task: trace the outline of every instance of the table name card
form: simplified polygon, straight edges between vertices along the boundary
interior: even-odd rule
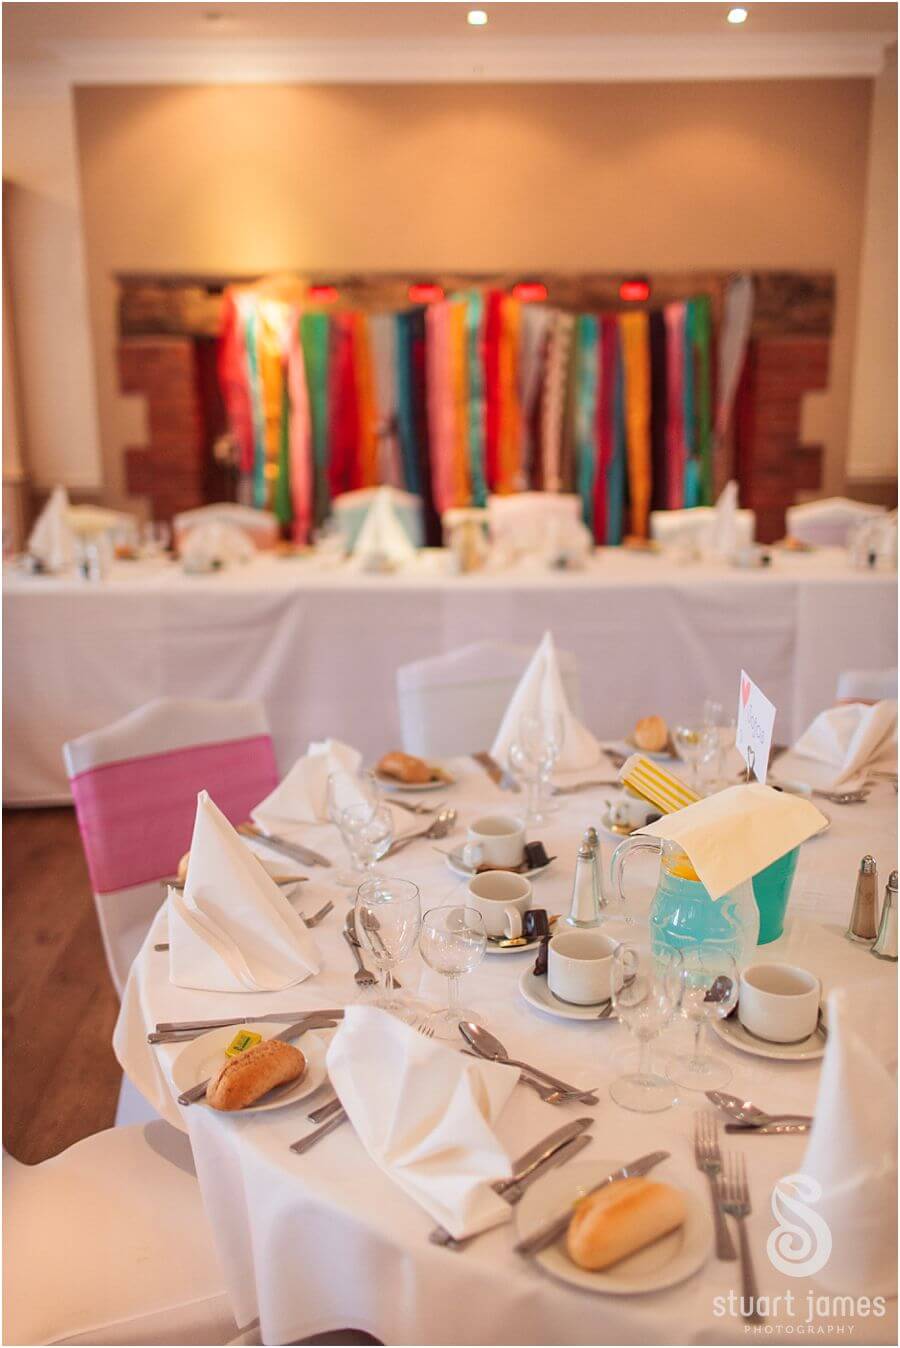
[[[768,763],[773,736],[776,708],[742,669],[741,674],[737,721],[736,746],[748,768],[748,772],[763,784],[766,780]]]

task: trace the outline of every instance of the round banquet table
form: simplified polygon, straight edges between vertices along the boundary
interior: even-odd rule
[[[277,1345],[345,1326],[367,1331],[387,1344],[594,1344],[743,1342],[748,1336],[741,1320],[717,1313],[716,1299],[739,1287],[738,1265],[710,1261],[683,1285],[643,1296],[601,1297],[559,1283],[513,1253],[513,1228],[504,1225],[481,1236],[456,1254],[429,1244],[430,1218],[370,1160],[347,1122],[300,1157],[288,1145],[313,1127],[306,1114],[327,1097],[327,1085],[307,1100],[269,1113],[240,1117],[175,1104],[170,1071],[180,1046],[150,1047],[145,1036],[156,1022],[342,1006],[358,998],[350,952],[339,935],[352,892],[336,886],[325,869],[315,868],[301,890],[300,909],[311,913],[331,896],[336,910],[314,931],[324,966],[317,976],[281,993],[219,994],[179,988],[168,981],[168,957],[153,946],[167,937],[166,913],[162,908],[129,976],[113,1043],[123,1070],[164,1118],[190,1134],[200,1184],[238,1325],[260,1318],[262,1342]],[[533,956],[488,954],[479,969],[463,981],[462,998],[516,1055],[600,1093],[590,1147],[581,1156],[630,1159],[661,1147],[671,1152],[680,1177],[706,1200],[706,1180],[692,1167],[692,1117],[704,1098],[689,1091],[666,1113],[640,1115],[613,1105],[606,1088],[634,1051],[625,1029],[615,1022],[579,1024],[539,1014],[522,1001],[516,985]],[[882,884],[896,863],[896,794],[888,784],[875,787],[866,806],[826,807],[833,821],[826,833],[802,846],[785,936],[761,951],[766,960],[789,959],[817,972],[826,992],[839,985],[876,981],[884,987],[886,1016],[895,1016],[896,968],[844,939],[860,856],[869,851],[877,858]],[[721,1135],[746,1155],[754,1207],[749,1226],[761,1294],[795,1293],[797,1321],[775,1316],[764,1339],[780,1343],[804,1336],[808,1283],[778,1274],[765,1257],[773,1183],[799,1168],[807,1141],[802,1137],[739,1138]],[[731,1089],[773,1111],[813,1113],[820,1064],[770,1062],[711,1040],[709,1045],[732,1066]],[[557,860],[534,883],[536,905],[566,912],[579,834],[601,813],[603,790],[570,796],[539,834]],[[583,1105],[549,1106],[520,1084],[499,1118],[497,1133],[513,1158],[567,1120],[586,1112]],[[385,867],[420,884],[423,910],[446,901],[465,887],[428,840],[414,843]],[[459,809],[461,825],[485,810],[513,812],[520,797],[501,792],[467,760],[450,763],[458,779],[445,796]],[[896,1300],[884,1318],[856,1322],[851,1337],[863,1343],[896,1343]],[[443,989],[416,957],[398,970],[405,988],[439,1002]],[[326,825],[298,828],[293,836],[345,863],[335,830]],[[656,1046],[664,1056],[687,1030],[675,1025]],[[404,832],[420,822],[395,810]]]
[[[853,571],[845,551],[824,549],[800,556],[775,551],[770,569],[749,571],[714,562],[677,565],[667,557],[614,548],[598,550],[584,570],[560,573],[526,562],[505,571],[447,575],[449,556],[444,550],[424,550],[407,570],[391,575],[364,575],[351,563],[329,568],[314,556],[260,554],[250,563],[209,575],[187,575],[174,562],[120,562],[103,582],[27,575],[13,566],[4,566],[4,804],[64,803],[70,798],[60,750],[66,741],[104,726],[155,697],[256,698],[267,709],[281,771],[285,773],[311,740],[334,734],[374,758],[401,742],[394,681],[399,665],[485,639],[535,646],[546,629],[579,660],[586,723],[596,734],[610,739],[651,711],[675,720],[711,697],[730,703],[742,665],[779,709],[778,737],[792,741],[834,697],[838,675],[845,670],[896,666],[897,573]]]

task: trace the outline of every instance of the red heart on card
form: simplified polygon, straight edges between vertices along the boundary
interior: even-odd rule
[[[746,706],[750,695],[751,689],[750,681],[746,677],[742,680],[741,691],[741,697],[743,705]]]

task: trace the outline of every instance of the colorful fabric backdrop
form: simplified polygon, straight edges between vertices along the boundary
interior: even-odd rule
[[[584,520],[598,544],[619,544],[626,532],[646,537],[650,510],[709,504],[713,493],[713,337],[709,296],[701,295],[654,311],[575,315],[495,291],[469,291],[420,307],[388,314],[304,309],[259,285],[225,291],[219,349],[219,378],[241,469],[257,506],[271,509],[296,540],[302,542],[329,513],[331,498],[346,491],[386,482],[422,496],[428,542],[440,542],[440,513],[454,506],[483,505],[488,494],[534,489],[577,492],[582,499]]]

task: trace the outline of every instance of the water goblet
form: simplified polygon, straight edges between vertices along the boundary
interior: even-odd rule
[[[348,852],[353,870],[338,871],[334,877],[335,882],[342,886],[355,889],[364,877],[360,872],[362,864],[354,851],[355,831],[359,826],[357,818],[344,819],[346,812],[351,809],[363,814],[374,815],[381,802],[380,790],[373,774],[365,769],[355,772],[340,770],[329,775],[327,786],[327,810],[329,819],[338,829]]]
[[[709,768],[711,788],[715,790],[720,789],[727,784],[727,768],[729,752],[734,748],[736,737],[736,718],[723,704],[713,699],[705,699],[703,706],[703,725],[709,732],[709,748],[700,765]]]
[[[421,921],[419,889],[413,882],[393,877],[374,875],[364,881],[357,891],[355,906],[355,929],[360,942],[367,948],[381,975],[381,989],[373,1004],[408,1021],[418,1017],[418,1011],[402,998],[392,986],[391,971],[414,951],[419,934]]]
[[[437,1038],[458,1042],[460,1020],[477,1022],[481,1019],[476,1012],[459,1005],[459,981],[461,976],[474,970],[484,958],[487,938],[483,919],[478,910],[458,905],[447,905],[428,910],[423,916],[419,944],[420,953],[428,967],[447,978],[447,1006],[428,1015],[426,1025]]]
[[[672,730],[673,740],[679,757],[687,766],[688,785],[699,794],[700,780],[699,767],[701,762],[717,743],[714,732],[708,727],[690,720],[684,720],[675,724]]]
[[[739,974],[735,959],[729,952],[708,942],[681,950],[684,967],[684,989],[680,1012],[694,1028],[693,1049],[689,1052],[673,1056],[667,1064],[667,1076],[676,1084],[687,1089],[704,1091],[721,1088],[731,1080],[731,1070],[725,1062],[702,1051],[700,1045],[701,1034],[707,1021],[726,1018],[735,1007],[739,988]]]
[[[375,863],[383,857],[389,849],[394,837],[393,817],[390,809],[386,804],[378,803],[373,807],[369,801],[349,805],[340,812],[338,826],[353,861],[361,871],[370,872],[374,869]]]
[[[683,993],[684,970],[681,954],[678,950],[654,949],[648,944],[623,942],[613,955],[612,1000],[614,1013],[639,1043],[638,1072],[617,1078],[610,1086],[610,1097],[624,1108],[638,1112],[657,1112],[671,1107],[678,1098],[672,1082],[652,1070],[651,1044],[662,1032],[680,1007]]]

